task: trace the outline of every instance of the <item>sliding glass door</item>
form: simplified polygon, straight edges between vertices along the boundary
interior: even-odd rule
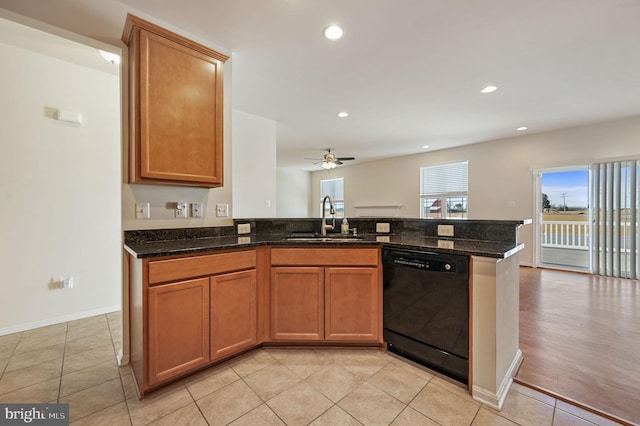
[[[640,160],[627,160],[592,164],[588,166],[536,170],[535,175],[538,219],[536,223],[536,255],[535,266],[590,272],[601,275],[636,279],[640,278],[640,231],[638,223],[640,196]]]
[[[560,168],[539,170],[536,174],[537,178],[538,197],[537,246],[537,264],[544,267],[591,272],[591,258],[590,254],[591,234],[589,202],[589,170],[587,166],[582,167]]]

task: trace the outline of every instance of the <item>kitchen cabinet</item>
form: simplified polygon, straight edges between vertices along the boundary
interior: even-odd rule
[[[149,22],[129,14],[126,21],[122,39],[129,48],[128,65],[129,69],[130,127],[130,163],[129,182],[134,183],[163,183],[194,186],[218,187],[223,185],[223,64],[229,57]]]
[[[318,267],[274,267],[271,271],[271,327],[272,339],[277,340],[321,341],[324,337],[324,268]]]
[[[380,295],[378,268],[371,267],[348,268],[344,267],[325,268],[325,341],[375,341],[379,339],[381,328],[379,324],[381,311],[379,307]]]
[[[143,259],[130,259],[130,300],[131,364],[139,391],[141,395],[167,382],[215,362],[256,346],[263,341],[259,316],[261,288],[256,267],[260,259],[266,256],[258,249],[248,249],[201,255]]]
[[[210,340],[210,356],[212,361],[216,360],[254,346],[257,344],[257,304],[256,271],[252,269],[247,271],[218,275],[210,278],[210,323],[211,327]]]
[[[149,316],[148,332],[149,336],[149,381],[149,385],[156,384],[206,364],[209,360],[209,278],[198,279],[151,287],[148,294]]]
[[[270,336],[273,341],[375,342],[381,342],[381,289],[378,248],[274,248],[271,252],[271,262],[272,266],[270,292]]]

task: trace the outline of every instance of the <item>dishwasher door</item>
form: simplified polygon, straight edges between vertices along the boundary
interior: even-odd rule
[[[464,383],[468,383],[469,353],[469,260],[467,256],[420,252],[418,251],[383,248],[383,335],[389,350],[418,362]]]

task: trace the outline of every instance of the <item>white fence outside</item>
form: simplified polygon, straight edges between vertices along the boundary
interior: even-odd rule
[[[542,232],[542,247],[548,247],[572,249],[588,250],[591,236],[591,230],[589,222],[585,221],[581,222],[575,221],[543,221],[541,226]],[[618,228],[614,232],[619,232],[620,238],[625,239],[621,246],[621,252],[629,252],[629,240],[632,238],[638,238],[637,233],[640,229],[636,222],[636,234],[632,235],[630,222],[621,222]],[[636,247],[636,253],[640,248]]]
[[[542,247],[549,247],[586,250],[589,250],[590,232],[589,222],[565,221],[543,221],[541,225],[542,231]]]

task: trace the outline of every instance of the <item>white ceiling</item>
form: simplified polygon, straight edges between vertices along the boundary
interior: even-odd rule
[[[337,156],[356,156],[356,162],[423,152],[422,145],[430,145],[432,150],[598,122],[640,114],[640,0],[194,0],[118,0],[125,5],[233,52],[233,108],[275,120],[278,124],[278,165],[316,169],[305,157],[321,157],[323,148],[333,147]],[[101,12],[112,27],[102,39],[120,37],[123,22],[115,27],[113,11],[97,2],[84,12],[90,18]],[[325,39],[321,33],[328,24],[340,24],[345,36],[336,42]],[[499,86],[496,92],[484,95],[479,92],[487,83]],[[83,10],[88,8],[83,1],[59,0]],[[350,117],[341,120],[336,114],[344,109]],[[525,133],[514,130],[521,125],[530,127]],[[31,2],[34,11],[41,2]]]

